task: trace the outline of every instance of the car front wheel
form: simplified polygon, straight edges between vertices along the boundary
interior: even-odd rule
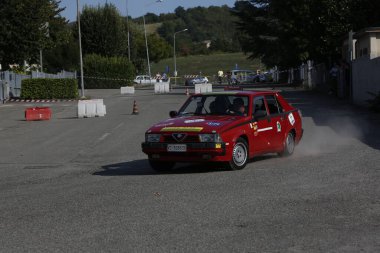
[[[242,138],[238,138],[233,148],[231,161],[227,163],[227,168],[231,170],[239,170],[243,169],[246,165],[248,161],[248,145],[246,141]]]
[[[150,160],[149,158],[149,163],[152,169],[158,172],[170,172],[175,165],[175,162],[160,161]]]

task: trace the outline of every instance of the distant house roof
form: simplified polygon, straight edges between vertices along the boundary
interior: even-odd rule
[[[354,36],[355,39],[358,39],[369,33],[380,33],[380,27],[367,27],[369,28],[365,28],[355,33]]]
[[[206,46],[208,49],[211,45],[212,41],[210,40],[205,40],[201,42],[206,45]]]

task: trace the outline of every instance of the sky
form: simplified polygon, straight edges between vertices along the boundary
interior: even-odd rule
[[[206,7],[213,5],[218,6],[227,5],[231,7],[234,6],[235,0],[163,0],[159,3],[155,2],[158,0],[79,0],[81,9],[84,5],[97,6],[98,4],[103,5],[107,2],[114,4],[118,9],[122,16],[126,16],[127,10],[127,1],[128,3],[128,15],[134,18],[141,16],[148,12],[157,14],[164,13],[173,13],[175,9],[179,6],[185,7],[185,9],[199,6]],[[76,0],[61,0],[60,6],[67,8],[60,14],[69,20],[74,22],[76,19]]]

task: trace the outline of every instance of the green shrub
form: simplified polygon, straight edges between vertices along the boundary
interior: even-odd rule
[[[22,81],[21,98],[26,99],[73,99],[78,97],[78,83],[76,79],[57,79],[39,78],[34,79],[26,79]]]
[[[95,54],[85,55],[84,62],[84,77],[85,75],[84,85],[86,89],[90,89],[101,88],[105,89],[110,88],[119,88],[123,86],[133,86],[133,80],[135,77],[135,68],[133,64],[127,58],[123,57],[103,57]]]

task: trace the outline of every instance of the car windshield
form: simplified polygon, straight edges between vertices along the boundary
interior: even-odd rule
[[[180,110],[179,113],[180,116],[191,115],[227,115],[246,116],[248,111],[248,96],[227,95],[223,94],[217,94],[213,95],[204,95],[194,96],[189,99]]]

